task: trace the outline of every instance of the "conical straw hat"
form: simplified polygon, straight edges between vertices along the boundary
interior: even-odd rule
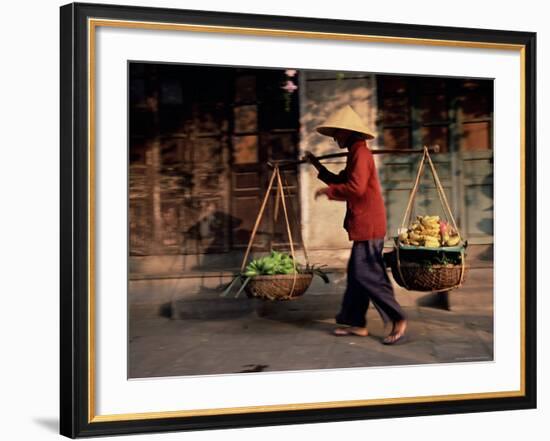
[[[334,113],[327,119],[325,123],[315,129],[321,134],[327,136],[333,136],[336,130],[341,129],[349,130],[357,133],[363,136],[367,139],[373,139],[374,137],[366,125],[362,121],[358,114],[353,109],[349,104]]]

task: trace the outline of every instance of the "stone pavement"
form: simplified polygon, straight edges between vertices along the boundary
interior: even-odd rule
[[[493,360],[493,268],[478,268],[469,270],[464,286],[449,295],[450,310],[446,309],[440,294],[409,292],[395,286],[397,298],[409,316],[408,341],[398,346],[385,346],[380,341],[387,333],[379,316],[372,305],[367,315],[370,337],[330,335],[345,286],[345,273],[331,273],[331,283],[326,285],[318,277],[304,296],[293,301],[269,302],[248,298],[243,294],[238,298],[231,296],[220,298],[220,288],[230,279],[217,277],[141,280],[130,281],[129,378],[278,371],[479,361]]]

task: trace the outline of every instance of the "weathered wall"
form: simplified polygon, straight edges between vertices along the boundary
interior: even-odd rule
[[[321,155],[338,151],[338,147],[332,139],[321,135],[315,131],[315,127],[323,123],[332,112],[347,104],[352,106],[375,135],[377,107],[374,75],[349,72],[328,72],[306,71],[301,74],[300,89],[300,122],[301,126],[300,147],[301,154],[308,149],[316,155]],[[310,250],[349,249],[351,244],[343,227],[343,221],[345,214],[345,202],[328,201],[325,197],[314,200],[314,192],[325,184],[317,178],[317,170],[308,164],[302,166],[300,170],[302,223],[304,238]],[[329,170],[337,172],[345,166],[345,157],[324,162]],[[376,145],[376,139],[369,143],[371,147]]]
[[[416,148],[443,142],[437,137],[423,136],[430,131],[449,133],[441,152],[433,158],[458,224],[470,244],[483,245],[482,250],[489,249],[492,242],[492,153],[489,128],[478,140],[467,134],[480,124],[490,128],[492,117],[490,103],[492,86],[463,81],[445,82],[422,79],[404,79],[351,72],[299,71],[299,107],[277,119],[273,109],[281,102],[263,100],[265,118],[254,117],[252,127],[235,120],[235,131],[230,133],[227,123],[219,123],[220,128],[212,130],[211,123],[217,119],[209,114],[208,109],[227,109],[225,119],[246,115],[241,108],[252,109],[250,102],[245,105],[207,87],[206,104],[194,105],[192,112],[184,117],[198,127],[198,137],[191,142],[184,138],[144,150],[142,159],[133,162],[131,231],[150,230],[150,234],[131,234],[133,254],[130,259],[130,273],[137,278],[184,274],[186,275],[236,270],[240,265],[243,249],[237,245],[246,245],[265,189],[260,183],[267,180],[270,171],[265,165],[268,159],[293,159],[309,150],[318,155],[340,151],[335,141],[314,131],[335,111],[349,103],[377,137],[368,143],[371,148]],[[317,170],[308,163],[298,167],[299,187],[293,174],[290,180],[293,205],[300,208],[301,222],[292,224],[300,228],[312,263],[327,264],[333,268],[345,269],[351,246],[343,226],[345,203],[326,200],[325,196],[314,201],[315,191],[325,185],[317,176]],[[419,155],[375,155],[375,160],[384,194],[388,220],[387,246],[399,227],[418,165]],[[156,190],[182,174],[195,178],[180,181],[184,188],[191,186],[197,190],[190,206],[178,204],[171,187],[158,194],[138,190],[147,183]],[[417,214],[441,214],[438,200],[434,193],[431,175],[427,174],[421,182],[421,193],[416,199]],[[276,249],[284,249],[286,233],[281,216],[275,227],[261,225],[260,229]],[[253,136],[256,140],[254,155],[239,157],[240,135],[247,139]],[[229,170],[230,145],[219,149],[215,140],[227,142],[231,137],[238,157],[234,157],[233,168]],[[323,162],[334,173],[345,167],[345,157]],[[261,84],[277,97],[281,97],[276,81],[269,77]],[[200,158],[192,161],[185,152],[194,151],[195,144]],[[215,165],[224,165],[226,172],[207,173]],[[156,228],[145,228],[146,215],[155,221]],[[394,130],[409,134],[401,139],[393,135]],[[172,171],[181,163],[176,175],[160,171]],[[158,120],[174,114],[174,107]],[[221,157],[214,155],[217,150],[227,152]],[[232,195],[231,210],[228,205],[230,187]],[[217,108],[207,100],[219,100]],[[149,197],[154,203],[140,203]],[[264,120],[262,132],[257,123]],[[303,261],[302,251],[298,250],[299,260]],[[203,182],[217,185],[203,187]],[[227,201],[216,205],[211,201]],[[293,230],[293,238],[300,236]],[[447,106],[441,111],[441,102]],[[138,157],[138,148],[132,151]]]

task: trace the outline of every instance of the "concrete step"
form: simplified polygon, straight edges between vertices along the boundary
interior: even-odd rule
[[[220,277],[230,277],[239,272],[242,259],[242,253],[231,252],[222,254],[188,255],[146,256],[130,256],[130,280],[168,279],[175,278]],[[331,264],[326,270],[334,273],[345,272],[350,253],[350,249],[320,250],[309,250],[309,261],[318,264]],[[489,268],[493,266],[493,245],[469,245],[466,250],[467,260],[467,265],[472,268]],[[303,252],[299,250],[296,257],[299,262],[304,262]],[[384,250],[391,251],[391,247]]]
[[[225,298],[220,296],[232,277],[208,277],[177,279],[163,279],[130,281],[129,302],[132,311],[140,315],[161,315],[177,318],[186,318],[186,309],[180,306],[189,303],[193,315],[205,318],[211,318],[217,314],[228,316],[252,313],[255,309],[245,305],[246,294],[242,292],[239,299],[233,299],[240,286],[235,286],[232,292]],[[454,308],[493,308],[493,273],[492,268],[470,270],[463,286],[451,292],[447,297],[447,302]],[[311,285],[305,295],[291,302],[300,302],[308,305],[310,300],[319,304],[326,303],[329,310],[338,305],[346,288],[346,273],[338,272],[329,275],[331,283],[327,284],[318,277],[314,277]],[[408,291],[394,284],[395,295],[399,303],[404,306],[444,307],[444,294],[433,294],[428,292]],[[267,302],[271,303],[285,303],[283,302]]]

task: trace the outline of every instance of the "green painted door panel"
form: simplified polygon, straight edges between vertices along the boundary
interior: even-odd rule
[[[482,151],[480,152],[446,153],[433,154],[431,157],[458,226],[463,236],[472,243],[493,243],[493,151]],[[386,205],[388,226],[387,231],[388,239],[396,235],[401,224],[415,179],[421,155],[385,155],[377,161],[378,170]],[[439,215],[445,217],[428,164],[426,165],[413,208],[413,217],[417,215]]]

